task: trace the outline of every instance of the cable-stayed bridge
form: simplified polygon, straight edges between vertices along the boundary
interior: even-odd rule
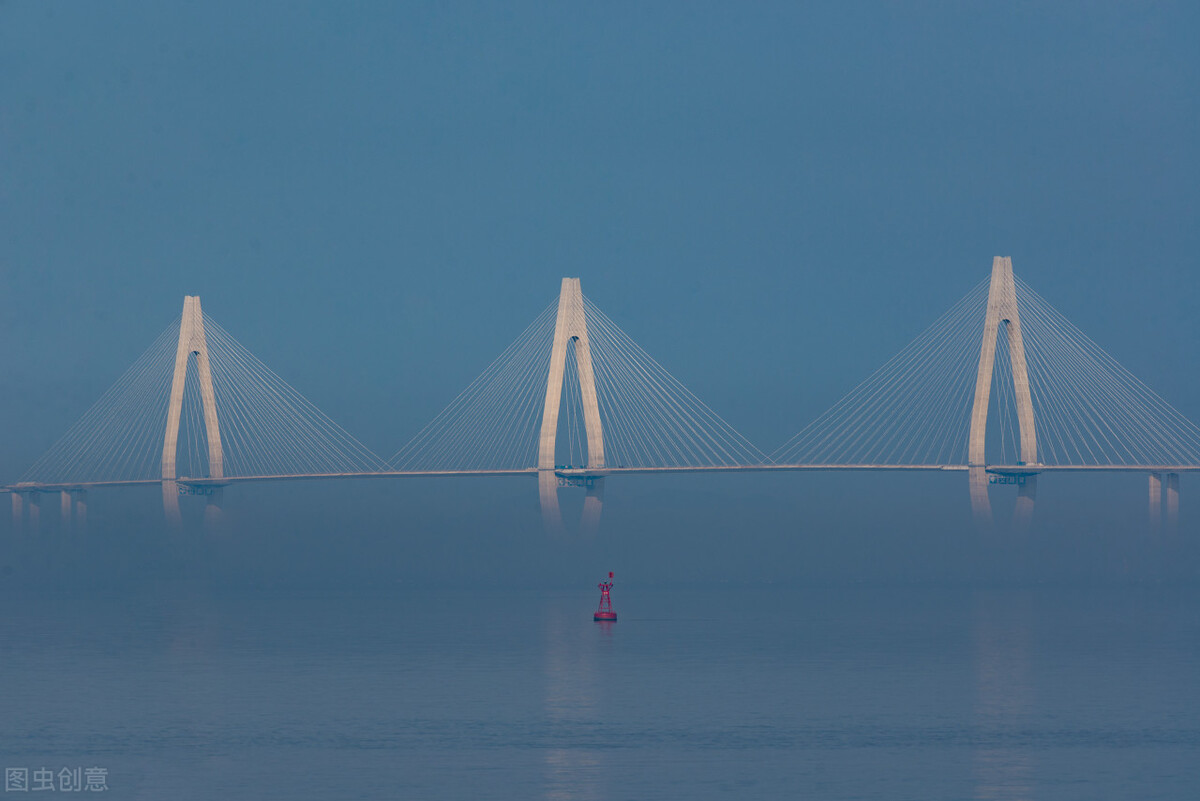
[[[1016,517],[1024,522],[1032,513],[1039,475],[1058,471],[1148,473],[1152,523],[1178,521],[1179,474],[1200,470],[1200,429],[1125,369],[1014,274],[1009,258],[995,258],[991,274],[904,349],[770,455],[757,448],[685,387],[582,294],[579,278],[564,278],[559,295],[470,385],[389,460],[376,454],[304,398],[202,311],[198,297],[185,297],[183,312],[107,392],[17,482],[4,488],[11,495],[15,523],[37,525],[43,495],[57,492],[63,521],[84,522],[88,489],[160,484],[166,517],[178,523],[180,494],[206,497],[206,518],[218,515],[224,486],[259,481],[464,476],[528,476],[537,479],[545,523],[551,531],[563,528],[558,493],[575,486],[584,489],[583,529],[597,526],[607,476],[635,474],[752,471],[961,471],[967,474],[971,504],[981,521],[991,521],[989,485],[1012,484],[1017,488]]]

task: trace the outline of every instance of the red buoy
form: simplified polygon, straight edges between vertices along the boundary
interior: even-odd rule
[[[601,591],[601,596],[598,608],[594,615],[594,621],[616,622],[618,616],[612,609],[610,595],[610,591],[613,585],[613,572],[609,571],[609,580],[605,582],[601,582],[598,586]]]

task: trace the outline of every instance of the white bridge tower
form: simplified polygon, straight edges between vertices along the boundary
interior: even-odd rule
[[[551,351],[546,393],[539,440],[538,465],[539,495],[545,524],[548,530],[555,533],[563,532],[563,522],[557,495],[559,485],[565,486],[570,482],[556,475],[555,453],[559,413],[562,395],[567,348],[573,347],[581,393],[587,444],[587,469],[597,470],[605,467],[604,439],[595,382],[585,308],[579,278],[563,278]],[[593,533],[597,528],[603,500],[603,477],[595,476],[581,480],[587,488],[581,524],[583,533]]]
[[[220,479],[224,477],[222,444],[208,349],[200,300],[199,296],[185,296],[181,319],[178,345],[167,413],[161,464],[164,511],[169,522],[178,525],[181,521],[176,466],[176,457],[184,392],[189,358],[195,355],[208,449],[209,479]],[[210,489],[205,512],[206,521],[214,521],[220,510],[220,487]]]
[[[1020,444],[1020,464],[1032,466],[1038,465],[1036,427],[1012,266],[1010,258],[996,256],[993,262],[969,436],[968,457],[971,503],[977,519],[988,525],[992,520],[985,455],[986,426],[998,334],[1002,332],[1007,339],[1014,385]],[[1014,521],[1020,526],[1031,521],[1036,492],[1036,474],[1021,475]]]

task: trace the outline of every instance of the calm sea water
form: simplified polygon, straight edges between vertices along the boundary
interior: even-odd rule
[[[217,600],[200,591],[118,602],[9,602],[0,631],[0,763],[9,768],[52,769],[104,767],[109,797],[149,799],[693,799],[726,798],[904,799],[1184,799],[1200,797],[1200,595],[1195,590],[1131,588],[1060,590],[706,588],[655,589],[617,584],[613,600],[621,621],[611,626],[591,622],[596,592],[415,591],[390,600]]]

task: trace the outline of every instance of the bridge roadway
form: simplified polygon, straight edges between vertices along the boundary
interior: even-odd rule
[[[640,475],[749,472],[967,472],[971,466],[964,464],[918,464],[896,465],[872,464],[768,464],[749,465],[674,467],[613,467],[592,469],[569,467],[555,468],[555,474],[565,479],[582,479],[621,475]],[[415,471],[396,471],[244,476],[231,476],[218,479],[181,477],[175,479],[177,484],[189,487],[219,487],[254,482],[337,479],[462,477],[496,477],[537,476],[540,472],[536,467],[503,470]],[[1171,473],[1200,472],[1200,465],[986,465],[986,473],[1009,476],[1026,476],[1047,473]],[[50,484],[27,482],[0,487],[0,493],[69,491],[112,487],[157,486],[163,484],[164,479],[141,479]]]

